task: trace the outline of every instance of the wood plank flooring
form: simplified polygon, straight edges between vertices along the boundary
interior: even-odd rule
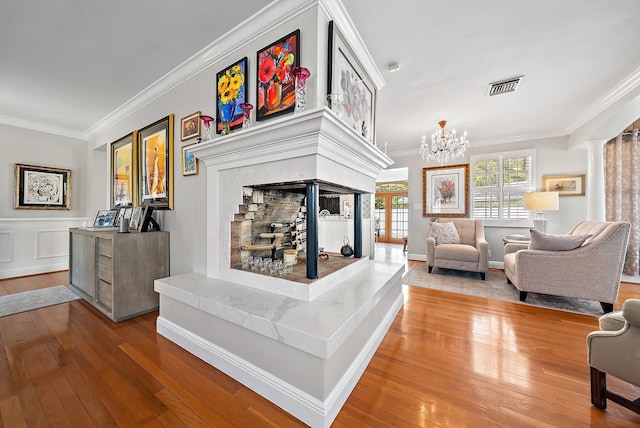
[[[610,402],[605,413],[591,406],[589,395],[589,370],[586,360],[586,335],[597,328],[597,318],[409,286],[405,288],[405,303],[357,386],[335,420],[333,427],[625,427],[640,426],[640,416]],[[72,302],[0,318],[0,427],[295,427],[304,425],[262,397],[155,333],[155,312],[115,325],[83,301]],[[0,295],[67,283],[67,271],[0,281]],[[639,285],[623,283],[617,307],[627,298],[640,296]],[[640,396],[640,390],[609,377],[609,385],[630,396]]]

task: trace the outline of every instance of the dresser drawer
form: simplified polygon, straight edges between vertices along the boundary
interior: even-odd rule
[[[109,239],[99,238],[98,239],[98,254],[103,255],[110,257],[112,257],[113,253],[113,241]]]
[[[112,258],[104,255],[100,254],[98,260],[98,278],[111,284],[113,280],[112,279],[113,275],[112,264]]]
[[[113,309],[112,308],[113,300],[113,288],[111,283],[106,282],[102,280],[98,280],[98,302],[109,310]]]

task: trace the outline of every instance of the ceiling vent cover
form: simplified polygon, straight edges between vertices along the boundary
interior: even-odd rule
[[[492,96],[516,91],[524,75],[519,76],[495,82],[489,84],[488,92],[488,96]]]

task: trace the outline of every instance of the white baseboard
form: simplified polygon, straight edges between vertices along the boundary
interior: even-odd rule
[[[33,275],[64,270],[68,270],[68,261],[49,265],[38,266],[0,271],[0,279],[12,278]]]
[[[417,254],[409,253],[406,257],[410,260],[415,260],[426,261],[426,255],[424,254]]]
[[[310,395],[221,347],[198,336],[161,316],[157,317],[157,332],[269,400],[286,411],[310,426],[328,428],[335,418],[362,375],[404,302],[404,296],[400,294],[363,348],[324,402]]]

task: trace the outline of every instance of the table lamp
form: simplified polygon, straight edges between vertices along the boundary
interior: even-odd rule
[[[559,210],[559,192],[530,192],[524,194],[524,209],[530,211],[534,211],[536,212],[534,220],[534,228],[542,233],[546,233],[548,222],[544,214],[547,211],[555,211]]]

